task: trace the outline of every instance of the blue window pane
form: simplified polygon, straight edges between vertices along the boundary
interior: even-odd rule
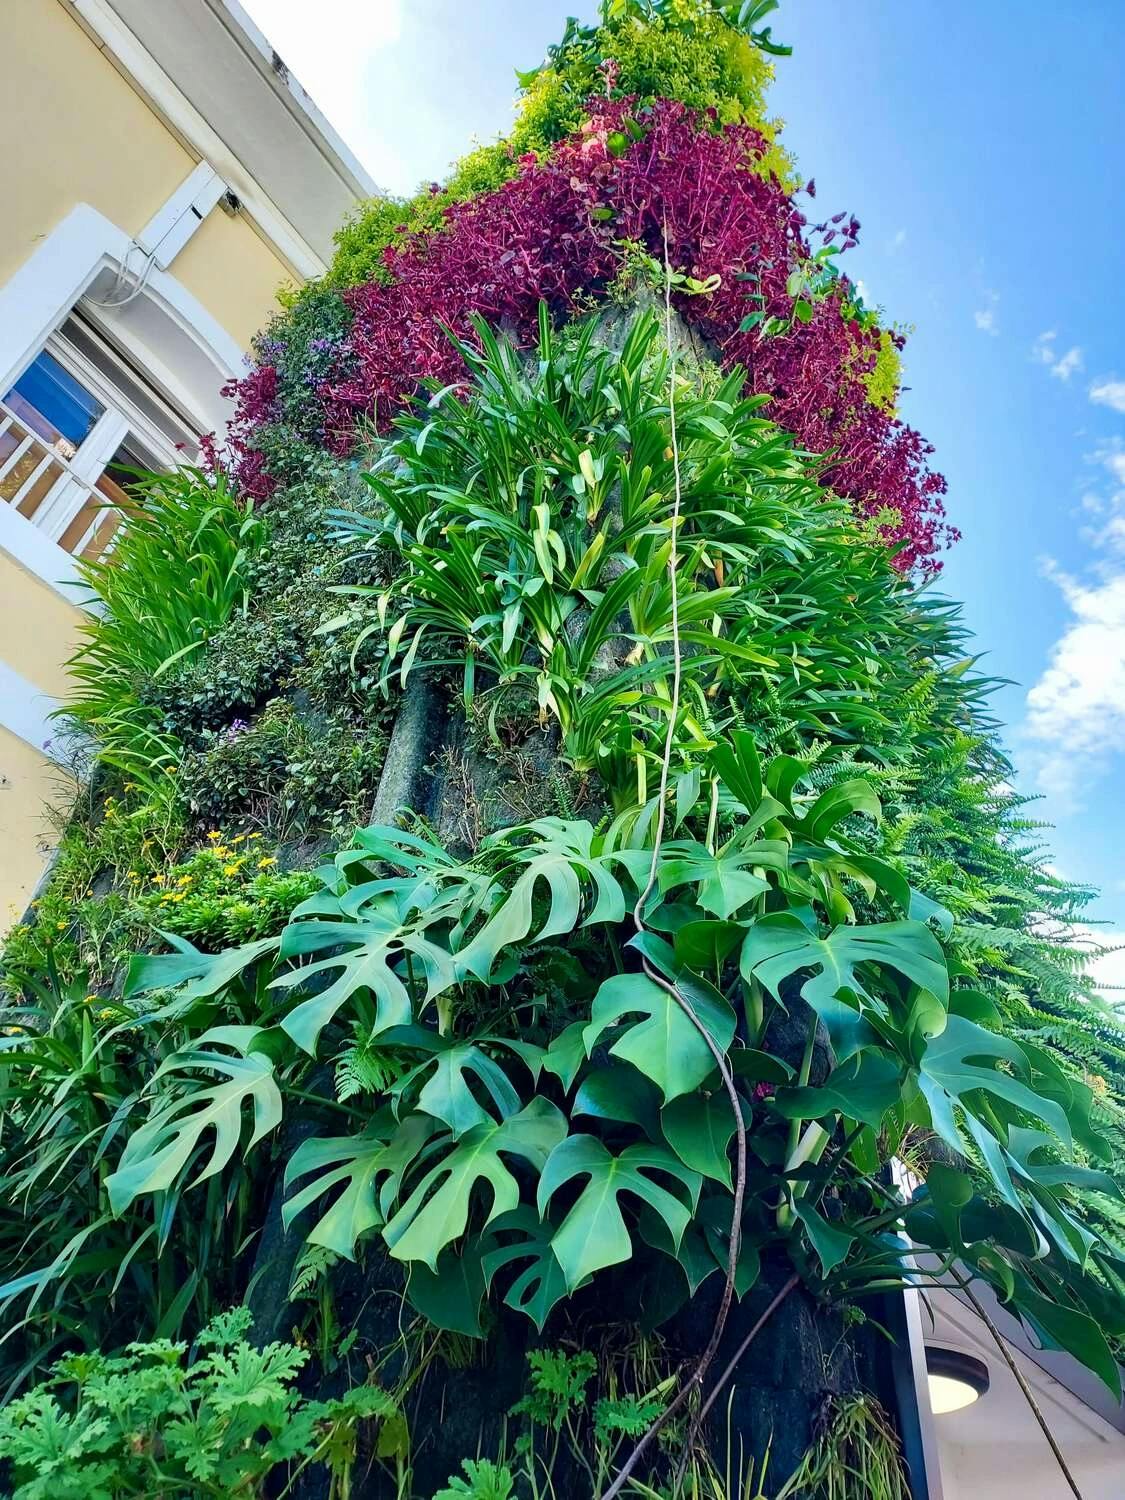
[[[41,437],[52,444],[61,436],[77,448],[86,438],[105,409],[52,355],[43,351],[15,383],[4,399],[16,408]]]

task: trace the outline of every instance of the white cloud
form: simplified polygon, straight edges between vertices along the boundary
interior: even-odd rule
[[[1105,405],[1120,413],[1125,414],[1125,381],[1120,380],[1102,379],[1091,384],[1089,391],[1090,400],[1095,403]]]
[[[986,288],[983,294],[984,306],[973,313],[974,321],[977,329],[992,336],[997,336],[1000,332],[997,322],[997,308],[1000,300],[999,293],[994,289]]]
[[[393,140],[373,128],[369,72],[377,54],[400,41],[404,22],[405,0],[292,0],[242,0],[253,19],[294,75],[382,187],[395,184],[402,167],[401,156]]]
[[[1064,381],[1068,381],[1071,375],[1083,367],[1082,350],[1075,345],[1050,368],[1051,375]]]
[[[1031,356],[1034,361],[1047,367],[1051,375],[1063,381],[1068,381],[1072,375],[1083,368],[1083,353],[1080,347],[1074,345],[1064,354],[1060,355],[1056,347],[1057,331],[1053,329],[1039,334],[1032,347]]]
[[[907,240],[907,232],[905,228],[900,228],[895,233],[890,242],[889,249],[892,254],[903,247]]]
[[[1125,450],[1119,442],[1113,442],[1098,449],[1093,456],[1095,461],[1103,465],[1117,484],[1125,489]]]
[[[1027,695],[1027,714],[1023,731],[1032,748],[1031,761],[1038,789],[1050,798],[1058,811],[1074,811],[1083,805],[1087,783],[1103,771],[1114,748],[1125,743],[1125,573],[1104,567],[1092,582],[1080,582],[1049,560],[1044,571],[1059,586],[1072,616],[1052,649],[1048,666]]]
[[[1071,930],[1071,936],[1076,946],[1085,949],[1089,956],[1085,968],[1094,979],[1104,999],[1112,1005],[1125,1007],[1125,932],[1113,928],[1076,923]]]

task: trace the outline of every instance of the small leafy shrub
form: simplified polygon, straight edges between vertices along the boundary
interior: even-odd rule
[[[275,838],[302,837],[314,831],[342,827],[360,821],[375,789],[386,743],[378,733],[360,737],[348,721],[329,716],[303,717],[288,700],[276,699],[253,724],[236,722],[220,733],[203,733],[201,749],[186,755],[179,780],[190,812],[199,826],[260,830]]]
[[[505,1466],[496,1464],[489,1460],[479,1460],[465,1459],[462,1465],[466,1477],[452,1476],[447,1486],[435,1494],[434,1500],[515,1500],[515,1480],[510,1470]]]
[[[322,1469],[330,1481],[330,1495],[343,1495],[355,1459],[358,1424],[392,1416],[397,1408],[389,1395],[373,1386],[358,1387],[334,1402],[305,1401],[293,1387],[308,1354],[304,1349],[275,1342],[259,1350],[246,1341],[251,1314],[238,1308],[215,1318],[199,1335],[191,1358],[186,1343],[163,1339],[130,1345],[124,1355],[74,1354],[57,1361],[52,1378],[0,1411],[0,1458],[11,1464],[14,1500],[129,1500],[141,1495],[167,1495],[182,1500],[222,1496],[261,1497],[271,1476],[290,1476],[303,1469]]]
[[[282,608],[237,617],[177,672],[147,684],[143,697],[161,710],[163,728],[185,745],[196,749],[208,743],[208,731],[219,731],[238,719],[245,719],[274,694],[279,684],[301,659],[301,641],[293,618]]]
[[[232,942],[248,942],[280,930],[292,910],[318,887],[316,876],[304,871],[280,872],[277,856],[263,844],[261,834],[237,834],[225,842],[217,831],[211,833],[206,844],[183,862],[160,872],[144,883],[139,877],[134,886],[133,906],[141,919],[155,928],[179,934],[208,950]]]
[[[627,3],[602,6],[602,25],[584,26],[570,19],[562,40],[550,48],[543,66],[518,74],[522,92],[516,121],[508,139],[476,148],[459,161],[445,184],[430,184],[410,199],[379,198],[362,205],[335,234],[336,252],[326,281],[339,289],[366,282],[389,282],[386,253],[441,228],[450,207],[499,188],[517,174],[522,157],[544,157],[556,142],[580,129],[588,115],[591,96],[615,93],[650,105],[657,98],[675,98],[720,123],[751,123],[773,141],[776,127],[766,118],[765,91],[773,72],[760,40],[731,25],[719,8],[708,3]],[[776,146],[764,168],[787,178],[792,164]],[[258,351],[269,360],[270,346]]]
[[[53,972],[66,984],[82,975],[95,989],[107,982],[138,939],[138,930],[131,920],[125,875],[131,869],[139,880],[156,877],[183,846],[188,833],[183,808],[171,778],[161,777],[150,792],[132,783],[112,794],[99,790],[98,782],[81,796],[59,843],[48,882],[32,903],[29,919],[11,929],[0,953],[0,991],[18,997],[27,980]]]

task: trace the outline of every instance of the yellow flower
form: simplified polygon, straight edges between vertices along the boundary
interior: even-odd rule
[[[56,924],[56,929],[60,931],[65,930],[67,923],[64,921],[58,921]]]
[[[166,775],[173,776],[176,774],[176,769],[172,766],[168,766],[164,768]]]
[[[232,845],[237,845],[246,840],[246,834],[238,834],[230,841]]]
[[[175,902],[182,902],[186,896],[186,892],[180,891],[181,892],[169,893],[171,900]]]
[[[212,830],[208,832],[206,836],[211,842],[218,841],[221,837],[221,832]]]
[[[141,879],[140,872],[134,870],[129,870],[127,873],[129,879],[134,880]]]
[[[193,881],[193,876],[187,874],[178,878],[176,884],[182,887],[191,885]]]
[[[220,844],[216,844],[209,850],[204,852],[221,859],[229,857],[230,851],[225,845]]]
[[[262,835],[260,832],[253,832],[247,836],[249,840],[257,840],[261,839]]]
[[[9,1026],[4,1028],[4,1034],[11,1036],[19,1035],[23,1033],[23,1028],[20,1026]]]
[[[166,876],[162,873],[158,873],[152,877],[152,883],[158,886],[160,886],[164,884],[166,880]]]
[[[224,865],[223,870],[224,874],[230,876],[237,874],[241,866],[245,862],[245,858],[239,858]]]
[[[95,994],[87,994],[84,998],[83,1004],[93,1004],[99,997]]]
[[[166,903],[175,899],[175,893],[170,891],[165,891],[161,894],[160,899],[161,903]]]
[[[109,1009],[102,1009],[97,1012],[97,1019],[101,1021],[105,1021],[112,1018],[113,1012]]]
[[[277,864],[277,859],[274,857],[263,857],[257,861],[257,868],[263,869]]]

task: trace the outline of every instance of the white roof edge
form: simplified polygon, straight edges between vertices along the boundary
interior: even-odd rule
[[[328,159],[359,199],[381,195],[381,190],[330,123],[275,49],[237,0],[202,0],[225,27],[234,41],[249,57],[311,139]]]

